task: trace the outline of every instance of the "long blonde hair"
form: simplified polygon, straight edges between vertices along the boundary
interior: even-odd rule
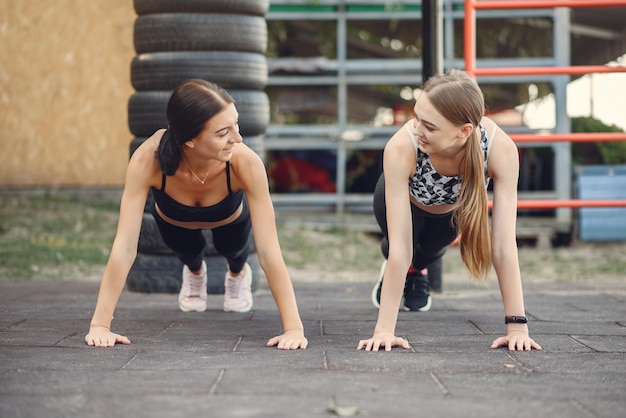
[[[480,136],[478,126],[484,114],[484,97],[476,82],[465,71],[453,70],[444,75],[434,76],[427,80],[422,90],[439,113],[457,127],[470,122],[474,129],[466,142],[464,153],[461,163],[462,182],[457,207],[452,218],[460,235],[460,250],[462,259],[472,277],[479,280],[486,279],[491,267],[491,240],[488,213],[488,198],[485,183],[484,165],[485,161],[484,153],[480,144]]]

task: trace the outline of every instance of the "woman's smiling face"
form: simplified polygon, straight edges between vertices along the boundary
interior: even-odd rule
[[[459,147],[464,145],[468,135],[466,131],[469,124],[458,126],[455,125],[438,112],[425,93],[421,93],[416,100],[413,112],[414,119],[412,128],[414,136],[417,138],[420,150],[428,154],[446,151],[451,151],[455,154]]]
[[[238,114],[234,104],[230,103],[225,109],[208,120],[204,128],[194,140],[194,144],[197,150],[206,153],[208,158],[213,158],[224,161],[230,160],[234,145],[243,141],[239,133]]]

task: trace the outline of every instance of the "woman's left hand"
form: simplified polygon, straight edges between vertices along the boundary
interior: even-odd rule
[[[526,332],[520,331],[510,331],[506,336],[500,337],[493,341],[491,348],[494,349],[505,346],[508,346],[509,351],[531,351],[531,349],[542,350],[542,347],[533,340]]]
[[[281,335],[271,338],[266,344],[268,347],[275,346],[280,350],[286,350],[307,349],[308,341],[304,335],[304,331],[294,330],[290,330]]]

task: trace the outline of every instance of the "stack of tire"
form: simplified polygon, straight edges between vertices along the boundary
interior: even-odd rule
[[[264,91],[268,77],[265,53],[267,46],[267,26],[265,15],[269,7],[269,0],[133,0],[137,16],[134,26],[134,42],[136,54],[131,63],[131,82],[135,91],[128,101],[128,118],[129,128],[134,137],[130,145],[130,155],[156,130],[167,127],[166,108],[172,91],[182,80],[198,78],[213,82],[227,89],[234,99],[239,113],[240,131],[246,144],[263,158],[263,137],[269,121],[269,99]],[[165,244],[161,238],[150,209],[153,201],[149,195],[144,212],[136,260],[127,278],[127,288],[131,291],[177,293],[180,289],[182,265],[178,258]],[[208,272],[208,293],[224,293],[224,278],[227,267],[225,259],[213,248],[211,231],[203,231],[207,240],[205,256]],[[259,266],[253,240],[251,236],[251,253],[248,261],[253,271],[253,291],[258,287]]]

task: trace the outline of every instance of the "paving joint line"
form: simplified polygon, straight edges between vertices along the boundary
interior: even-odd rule
[[[19,321],[13,324],[12,324],[5,328],[7,331],[14,327],[18,326],[23,323],[27,321],[27,319],[23,319]]]
[[[430,372],[429,374],[430,376],[435,382],[444,395],[444,397],[448,397],[452,395],[445,385],[443,383],[437,376],[434,372]]]
[[[129,360],[129,361],[124,364],[120,369],[121,370],[125,369],[128,366],[136,359],[141,352],[141,349],[138,349],[135,353]]]
[[[486,335],[486,334],[474,321],[470,320],[468,320],[468,323],[474,327],[481,335]]]
[[[220,370],[216,379],[211,386],[209,390],[209,395],[211,395],[215,394],[216,391],[218,386],[221,382],[225,373],[225,369],[220,369]]]
[[[592,418],[597,418],[600,416],[599,415],[576,399],[571,399],[570,397],[569,401],[573,406],[585,414],[587,417]]]
[[[56,346],[66,340],[77,335],[78,332],[75,332],[62,338],[58,341],[53,344],[52,345],[52,346]]]
[[[403,338],[408,342],[410,349],[413,353],[416,353],[416,351],[413,347],[412,343],[409,341],[407,337],[403,335],[402,338]]]
[[[175,322],[173,321],[171,322],[170,322],[168,326],[157,334],[157,335],[161,336],[162,335],[174,326]]]
[[[517,364],[528,373],[534,373],[534,370],[523,363],[510,353],[509,352],[505,352],[506,356],[510,358],[511,360]]]
[[[237,340],[232,350],[233,352],[237,351],[237,350],[243,339],[243,335],[240,335]]]
[[[566,334],[568,338],[572,339],[571,340],[596,353],[601,352],[599,351],[577,339],[572,335],[570,334]]]

